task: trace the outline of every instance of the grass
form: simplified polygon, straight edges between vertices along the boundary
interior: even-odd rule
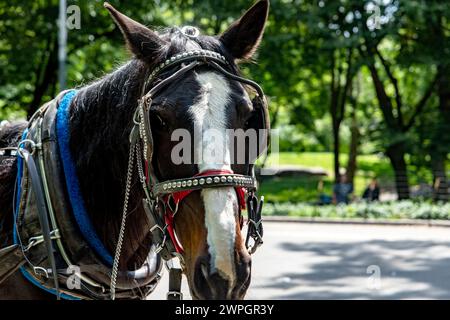
[[[281,152],[276,156],[271,154],[267,160],[266,165],[276,165],[277,163],[281,165],[296,165],[304,167],[319,167],[325,169],[331,176],[333,173],[333,166],[334,158],[332,152],[307,152],[301,153],[285,152]],[[388,159],[384,157],[380,157],[376,155],[360,155],[357,159],[358,168],[364,173],[372,174],[378,176],[388,176],[393,177],[393,173]],[[341,166],[345,165],[348,160],[348,154],[341,154],[340,157]]]
[[[263,180],[261,184],[259,193],[265,196],[265,200],[272,203],[285,202],[314,202],[318,200],[319,194],[317,188],[319,180],[318,178],[310,177],[306,178],[286,177],[281,178],[272,178],[267,180]],[[332,188],[332,184],[331,180],[327,179],[324,182],[324,192],[327,194],[331,194]]]
[[[274,203],[283,202],[316,202],[319,196],[318,185],[320,177],[300,177],[267,178],[262,181],[261,186],[260,193],[265,195],[266,201]],[[321,168],[328,172],[328,176],[323,179],[324,185],[323,193],[331,195],[333,183],[333,154],[322,152],[313,153],[313,152],[298,153],[280,152],[277,157],[271,154],[265,163],[269,166],[274,165],[295,165],[310,168]],[[378,177],[382,186],[387,184],[392,185],[393,173],[388,159],[379,157],[376,155],[362,155],[358,157],[358,170],[355,177],[354,183],[355,195],[360,196],[372,177]],[[340,157],[342,165],[347,163],[347,155],[343,153]]]

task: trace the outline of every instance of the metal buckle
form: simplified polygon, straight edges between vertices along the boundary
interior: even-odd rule
[[[263,239],[262,235],[263,231],[262,226],[262,222],[263,220],[261,215],[262,209],[264,202],[264,197],[261,197],[259,201],[258,200],[254,193],[250,193],[247,201],[248,209],[247,207],[249,217],[247,223],[248,227],[247,236],[245,244],[249,253],[252,254],[256,252],[257,248],[263,244]],[[250,245],[250,238],[253,239],[253,245]]]
[[[259,248],[263,243],[262,235],[260,234],[259,229],[259,228],[262,223],[262,217],[258,222],[254,222],[256,221],[250,219],[248,220],[248,224],[253,224],[254,228],[253,232],[250,233],[250,237],[252,238],[254,242],[252,246],[249,246],[248,250],[250,254],[252,254],[256,252],[257,248]]]
[[[167,227],[167,223],[164,228],[165,229],[161,228],[158,224],[155,224],[150,230],[151,233],[153,233],[153,231],[157,229],[161,232],[162,236],[162,242],[158,244],[156,244],[155,253],[157,253],[157,254],[162,251],[166,243],[167,236],[165,231]]]
[[[178,299],[179,300],[183,300],[183,294],[181,292],[173,291],[169,291],[166,296],[169,301],[169,298],[173,296],[173,297]]]
[[[49,273],[51,273],[51,270],[43,268],[44,267],[34,266],[33,269],[34,274],[38,276],[45,276],[48,280],[49,276]]]
[[[165,261],[165,266],[168,271],[169,271],[174,268],[183,270],[184,268],[184,260],[181,254],[174,252],[173,254],[173,258],[169,260]]]
[[[40,236],[31,237],[29,238],[27,246],[23,248],[23,251],[26,252],[30,250],[33,247],[39,244],[44,242],[44,236],[42,235],[38,235]],[[50,231],[50,236],[52,240],[60,239],[61,237],[58,229],[57,229]]]

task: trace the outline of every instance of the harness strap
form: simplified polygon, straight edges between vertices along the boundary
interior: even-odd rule
[[[42,185],[40,182],[39,175],[33,157],[29,151],[23,148],[18,149],[19,154],[24,160],[27,166],[36,199],[38,217],[43,233],[43,237],[48,257],[50,261],[54,286],[56,293],[57,299],[60,300],[60,293],[58,280],[58,276],[55,259],[53,246],[52,244],[50,226],[48,218],[48,212],[44,196],[44,193]]]
[[[163,197],[163,200],[165,204],[165,222],[167,226],[167,230],[176,250],[176,252],[181,254],[184,251],[182,246],[179,242],[175,234],[174,225],[174,217],[177,212],[179,203],[191,193],[196,189],[189,189],[185,190],[174,192]],[[199,177],[208,177],[213,176],[220,179],[219,176],[226,177],[231,174],[235,174],[230,170],[208,170],[194,175],[194,178]],[[232,185],[236,187],[235,188],[239,203],[240,210],[245,210],[246,206],[245,192],[244,187]]]
[[[182,300],[183,296],[181,292],[182,272],[182,268],[177,268],[173,267],[169,269],[169,290],[167,294],[167,300]]]
[[[19,245],[15,244],[4,248],[0,249],[0,259],[1,263],[0,268],[0,285],[4,281],[25,263],[26,261]]]

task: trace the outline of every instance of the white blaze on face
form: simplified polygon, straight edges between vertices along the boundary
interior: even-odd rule
[[[227,81],[222,75],[212,72],[205,72],[197,75],[196,79],[201,87],[201,93],[196,102],[190,110],[197,129],[201,128],[202,134],[195,137],[200,140],[195,142],[195,156],[198,161],[199,173],[208,170],[231,170],[231,155],[226,139],[227,118],[225,109],[229,101],[230,89]],[[211,257],[211,272],[217,271],[221,276],[226,278],[232,283],[235,277],[234,262],[234,253],[236,226],[235,209],[238,205],[236,191],[231,187],[203,189],[201,193],[205,209],[205,222],[207,229],[207,240]]]

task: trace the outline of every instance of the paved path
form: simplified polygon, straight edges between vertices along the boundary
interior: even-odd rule
[[[254,256],[252,283],[247,295],[248,299],[443,299],[450,299],[450,228],[426,227],[343,225],[290,223],[265,223],[265,243]],[[164,299],[167,288],[167,273],[160,284],[150,299]],[[185,295],[189,298],[186,282],[182,284]]]

